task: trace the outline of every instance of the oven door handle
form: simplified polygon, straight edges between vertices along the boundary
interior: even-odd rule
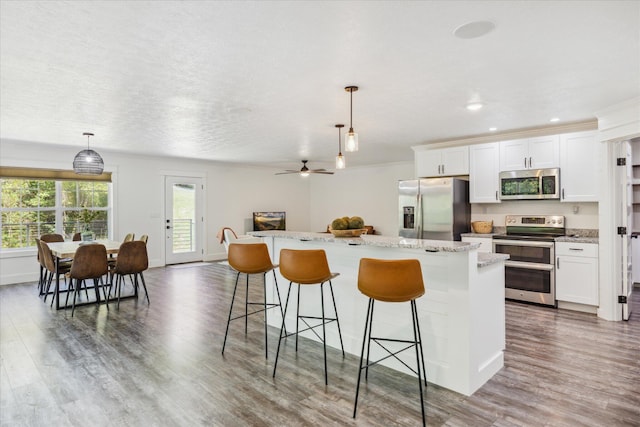
[[[555,268],[553,264],[544,264],[534,263],[515,261],[505,261],[505,267],[512,267],[533,270],[551,271]]]
[[[522,246],[552,248],[554,247],[554,242],[527,241],[519,240],[513,240],[493,239],[493,244],[496,245]]]

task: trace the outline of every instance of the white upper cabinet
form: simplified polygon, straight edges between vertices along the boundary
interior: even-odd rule
[[[472,145],[469,148],[469,173],[470,203],[500,203],[499,194],[500,146],[498,142],[490,143]]]
[[[469,175],[469,155],[468,146],[457,147],[438,149],[424,149],[421,147],[415,148],[415,155],[416,177],[433,177],[444,176],[465,175]]]
[[[500,170],[504,171],[530,169],[557,168],[560,164],[559,157],[559,135],[553,135],[541,137],[504,141],[500,142]]]
[[[560,134],[560,166],[561,202],[594,202],[599,200],[598,159],[598,140],[596,131]]]

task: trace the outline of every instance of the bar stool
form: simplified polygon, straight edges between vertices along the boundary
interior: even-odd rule
[[[422,375],[424,371],[424,381],[426,386],[426,373],[422,343],[415,300],[426,293],[419,261],[415,259],[397,260],[382,260],[366,258],[360,260],[358,279],[358,289],[369,298],[360,362],[354,407],[353,417],[356,418],[360,382],[363,368],[366,372],[364,376],[368,378],[368,368],[391,356],[418,375],[423,426],[426,424],[422,383]],[[413,340],[385,338],[372,336],[374,301],[395,302],[410,302],[411,307],[413,330]],[[409,349],[415,347],[416,357],[416,370],[410,367],[398,358],[397,354]],[[374,362],[369,361],[370,347],[372,341],[377,344],[389,354]],[[393,353],[382,344],[388,342],[411,344]],[[366,364],[362,364],[366,357]],[[419,364],[422,363],[422,372]]]
[[[275,270],[273,270],[279,266],[272,264],[266,243],[260,243],[242,244],[238,243],[229,245],[228,258],[229,265],[238,272],[236,278],[222,349],[222,354],[224,354],[229,328],[230,321],[241,318],[245,318],[245,336],[247,333],[247,324],[248,316],[262,312],[264,312],[265,357],[268,358],[267,327],[267,310],[276,307],[280,307],[281,315],[283,315],[280,294],[277,285]],[[231,318],[239,279],[241,273],[246,274],[245,314]],[[262,274],[263,280],[264,298],[262,302],[253,302],[249,301],[249,274]],[[266,296],[266,272],[273,271],[275,285],[278,301],[278,303],[267,303]],[[250,313],[248,311],[248,305],[261,305],[262,309],[256,310]]]
[[[344,348],[331,280],[340,274],[330,272],[324,249],[304,250],[282,249],[280,253],[280,272],[284,278],[290,281],[289,285],[276,357],[273,373],[275,378],[280,347],[282,339],[292,335],[296,335],[296,342],[295,349],[298,350],[298,333],[310,330],[322,341],[324,352],[324,362],[325,384],[328,384],[326,348],[326,334],[325,325],[335,321],[337,326],[342,352],[344,359]],[[321,308],[322,317],[301,315],[299,311],[300,305],[300,295],[301,285],[320,284]],[[285,320],[292,283],[298,284],[296,319],[296,333],[286,334]],[[335,318],[326,318],[324,307],[324,285],[328,282],[334,308]],[[314,329],[322,325],[322,338],[318,335]],[[301,319],[307,328],[299,331],[299,319]],[[318,324],[311,326],[307,320],[320,320]]]

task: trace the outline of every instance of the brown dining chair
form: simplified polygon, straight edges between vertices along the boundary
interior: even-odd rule
[[[42,296],[48,274],[46,267],[43,268],[43,264],[40,260],[40,249],[38,246],[38,253],[37,257],[40,264],[40,272],[39,291],[39,295]],[[51,243],[64,242],[64,238],[61,234],[53,233],[50,233],[41,235],[39,240],[47,243]],[[70,259],[65,259],[61,262],[70,262]]]
[[[40,240],[45,242],[47,243],[64,242],[64,238],[65,237],[60,234],[52,233],[48,233],[50,234],[44,234],[40,236]]]
[[[128,233],[123,240],[123,242],[129,242],[134,240],[135,238],[135,234],[133,233]]]
[[[124,284],[124,279],[127,275],[131,276],[135,294],[137,297],[140,283],[141,281],[149,305],[150,303],[149,297],[143,273],[148,267],[148,257],[146,243],[142,241],[130,241],[121,243],[115,265],[110,272],[112,285],[114,282],[116,286],[114,292],[117,292],[118,299],[117,308],[119,308],[122,287]]]
[[[71,261],[67,260],[59,260],[57,267],[52,253],[47,242],[37,239],[36,242],[39,246],[40,259],[45,269],[45,275],[43,279],[43,287],[45,286],[43,293],[45,303],[49,293],[52,282],[55,276],[65,275],[65,284],[66,282],[66,274],[70,271]],[[59,295],[59,289],[56,287],[54,291],[51,304],[53,304],[56,296]]]
[[[73,318],[78,293],[87,279],[93,280],[96,297],[96,303],[100,303],[100,299],[99,288],[102,287],[105,301],[108,309],[108,295],[105,288],[107,287],[102,280],[102,276],[108,274],[107,254],[105,246],[101,244],[94,243],[79,246],[75,253],[68,275],[71,281],[70,286],[73,286],[74,295],[72,309],[72,316]],[[67,306],[69,293],[67,295]]]
[[[141,236],[139,240],[145,242],[145,244],[148,243],[148,235],[145,234]]]
[[[79,232],[78,232],[74,234],[72,238],[72,241],[81,241],[82,239],[82,234]]]

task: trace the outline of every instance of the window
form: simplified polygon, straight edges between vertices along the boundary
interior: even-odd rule
[[[59,233],[70,239],[75,233],[87,230],[92,231],[97,239],[109,237],[110,193],[110,182],[86,181],[66,181],[20,178],[1,178],[0,183],[1,212],[0,223],[3,249],[33,247],[38,236],[48,233]]]

